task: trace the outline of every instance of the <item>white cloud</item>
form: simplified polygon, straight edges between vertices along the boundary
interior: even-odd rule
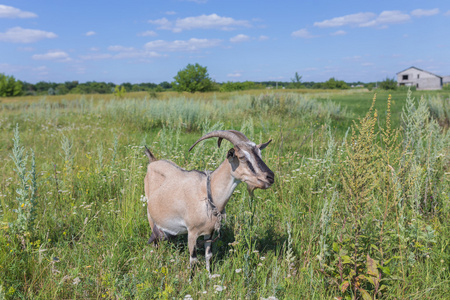
[[[428,9],[430,10],[421,9],[416,9],[411,12],[411,15],[417,17],[432,16],[437,14],[441,11],[437,8],[433,9]]]
[[[264,35],[262,35],[258,38],[260,42],[261,41],[264,41],[269,39],[269,37]]]
[[[34,13],[20,10],[20,9],[13,7],[4,5],[0,5],[0,18],[34,18],[38,16]]]
[[[145,36],[143,37],[149,36],[154,37],[158,35],[155,31],[150,30],[148,31],[143,32],[136,34],[139,36]]]
[[[52,60],[60,62],[64,62],[71,61],[70,55],[65,52],[60,50],[51,50],[44,54],[36,54],[32,56],[32,59],[37,60]]]
[[[238,78],[242,76],[243,75],[239,72],[237,72],[233,73],[227,74],[227,77],[236,78]]]
[[[322,28],[327,27],[336,27],[348,25],[358,25],[362,23],[365,23],[375,18],[376,14],[368,12],[365,13],[361,12],[359,13],[347,15],[340,17],[338,17],[320,22],[316,22],[315,21],[314,26]]]
[[[202,39],[192,38],[188,40],[179,40],[171,41],[157,40],[149,42],[145,44],[145,48],[149,50],[167,52],[191,52],[200,50],[200,49],[216,47],[221,44],[222,40],[216,39]]]
[[[0,41],[6,42],[19,43],[32,43],[47,38],[56,38],[57,36],[55,33],[32,29],[24,29],[20,27],[9,28],[6,32],[0,32]]]
[[[88,31],[88,33],[87,31],[85,35],[88,36],[92,36],[96,34],[96,32],[92,31]]]
[[[113,46],[109,46],[108,49],[109,51],[120,52],[129,52],[134,51],[136,50],[132,47],[126,47],[119,45],[115,45]]]
[[[450,10],[445,13],[444,12],[444,16],[450,16]]]
[[[174,15],[177,13],[174,11],[168,11],[164,13],[167,15]]]
[[[235,36],[231,38],[230,37],[230,42],[234,43],[241,42],[245,42],[250,40],[250,37],[246,35],[242,34],[239,34]]]
[[[317,36],[315,36],[310,34],[307,29],[301,29],[292,33],[291,36],[301,38],[313,38]]]
[[[176,21],[170,21],[166,18],[163,18],[155,20],[149,20],[148,22],[159,26],[158,29],[168,30],[172,30],[174,32],[180,32],[184,30],[201,29],[208,29],[231,30],[235,29],[238,27],[251,27],[249,21],[245,20],[236,20],[232,18],[228,17],[222,17],[216,14],[212,14],[210,15],[203,15],[195,17],[189,17],[181,19],[177,19]]]
[[[408,21],[412,18],[408,15],[400,11],[383,11],[377,16],[376,14],[369,12],[362,12],[354,14],[347,15],[326,20],[319,22],[315,22],[314,26],[322,28],[331,27],[349,26],[368,27],[376,26],[383,27],[387,26],[389,24],[394,24],[403,23]],[[431,12],[422,10],[421,14]]]
[[[83,60],[97,60],[108,59],[113,57],[114,56],[108,53],[93,53],[95,54],[82,55],[78,56]]]
[[[405,14],[399,11],[384,11],[375,19],[365,23],[359,24],[360,27],[383,26],[385,26],[389,24],[397,24],[406,22],[410,20],[412,18],[407,14]]]
[[[337,31],[330,34],[330,35],[335,36],[339,36],[348,34],[347,33],[347,32],[343,30],[339,30]]]

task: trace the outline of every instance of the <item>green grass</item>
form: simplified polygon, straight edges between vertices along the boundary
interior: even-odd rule
[[[310,93],[300,90],[293,93],[284,91],[194,94],[161,94],[158,99],[149,99],[145,93],[122,99],[82,96],[64,99],[60,97],[3,99],[0,105],[0,190],[0,298],[65,299],[181,299],[188,295],[195,299],[259,299],[273,296],[279,299],[321,299],[361,297],[367,295],[391,299],[446,298],[450,290],[450,227],[448,221],[450,217],[450,135],[429,116],[430,98],[446,105],[449,93],[426,92],[421,106],[416,102],[404,117],[409,123],[402,123],[401,113],[407,102],[406,92],[393,92],[389,111],[386,93],[378,92],[374,110],[364,119],[372,104],[373,93],[362,91],[314,91]],[[179,237],[175,242],[165,242],[157,249],[146,244],[151,232],[147,219],[145,203],[141,202],[147,160],[142,149],[146,144],[157,157],[171,160],[188,169],[214,169],[225,157],[230,143],[217,150],[215,140],[205,141],[189,153],[188,148],[204,133],[219,129],[237,129],[258,143],[272,138],[273,142],[264,150],[263,159],[276,175],[276,182],[270,189],[256,191],[255,199],[249,199],[244,183],[238,187],[227,207],[227,218],[222,227],[222,237],[213,247],[212,274],[219,274],[209,279],[200,250],[200,261],[191,282],[186,237]],[[11,158],[23,146],[29,159],[22,158],[19,169]],[[17,125],[20,140],[14,144],[14,132]],[[31,159],[31,148],[35,155],[35,168]],[[422,94],[418,92],[413,94],[417,101]]]

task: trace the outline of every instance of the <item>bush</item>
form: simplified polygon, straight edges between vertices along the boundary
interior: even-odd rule
[[[174,78],[175,80],[172,84],[175,91],[181,92],[185,91],[193,93],[197,92],[204,92],[212,90],[213,86],[213,82],[210,78],[206,68],[197,63],[194,65],[188,64],[185,69],[179,71]]]

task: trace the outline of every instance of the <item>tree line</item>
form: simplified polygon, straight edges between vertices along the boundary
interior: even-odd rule
[[[79,83],[79,81],[67,81],[63,83],[41,81],[34,84],[17,80],[12,76],[8,76],[0,73],[0,97],[5,97],[25,95],[54,95],[77,94],[108,94],[117,92],[118,88],[123,92],[135,92],[146,91],[152,93],[172,90],[181,92],[185,91],[194,93],[199,92],[214,91],[223,92],[238,91],[256,89],[274,89],[278,88],[283,89],[348,89],[352,87],[361,88],[367,88],[370,90],[376,86],[376,83],[350,82],[346,82],[338,80],[333,77],[324,82],[302,82],[302,76],[296,72],[293,78],[289,81],[267,81],[255,82],[251,81],[237,82],[230,81],[219,83],[211,79],[208,73],[207,68],[198,64],[188,64],[184,69],[180,70],[174,78],[173,82],[164,81],[158,84],[154,83],[136,83],[134,84],[127,82],[117,85],[111,82],[102,82],[90,81],[83,83]],[[383,89],[397,89],[397,82],[393,79],[387,78],[377,86]]]

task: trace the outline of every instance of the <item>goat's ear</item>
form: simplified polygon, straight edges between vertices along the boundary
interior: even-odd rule
[[[232,148],[228,151],[227,156],[227,158],[231,158],[235,157],[235,150],[236,149]]]
[[[261,150],[262,150],[267,147],[267,144],[268,146],[271,142],[272,140],[271,138],[268,142],[261,144],[257,145],[257,147]]]

